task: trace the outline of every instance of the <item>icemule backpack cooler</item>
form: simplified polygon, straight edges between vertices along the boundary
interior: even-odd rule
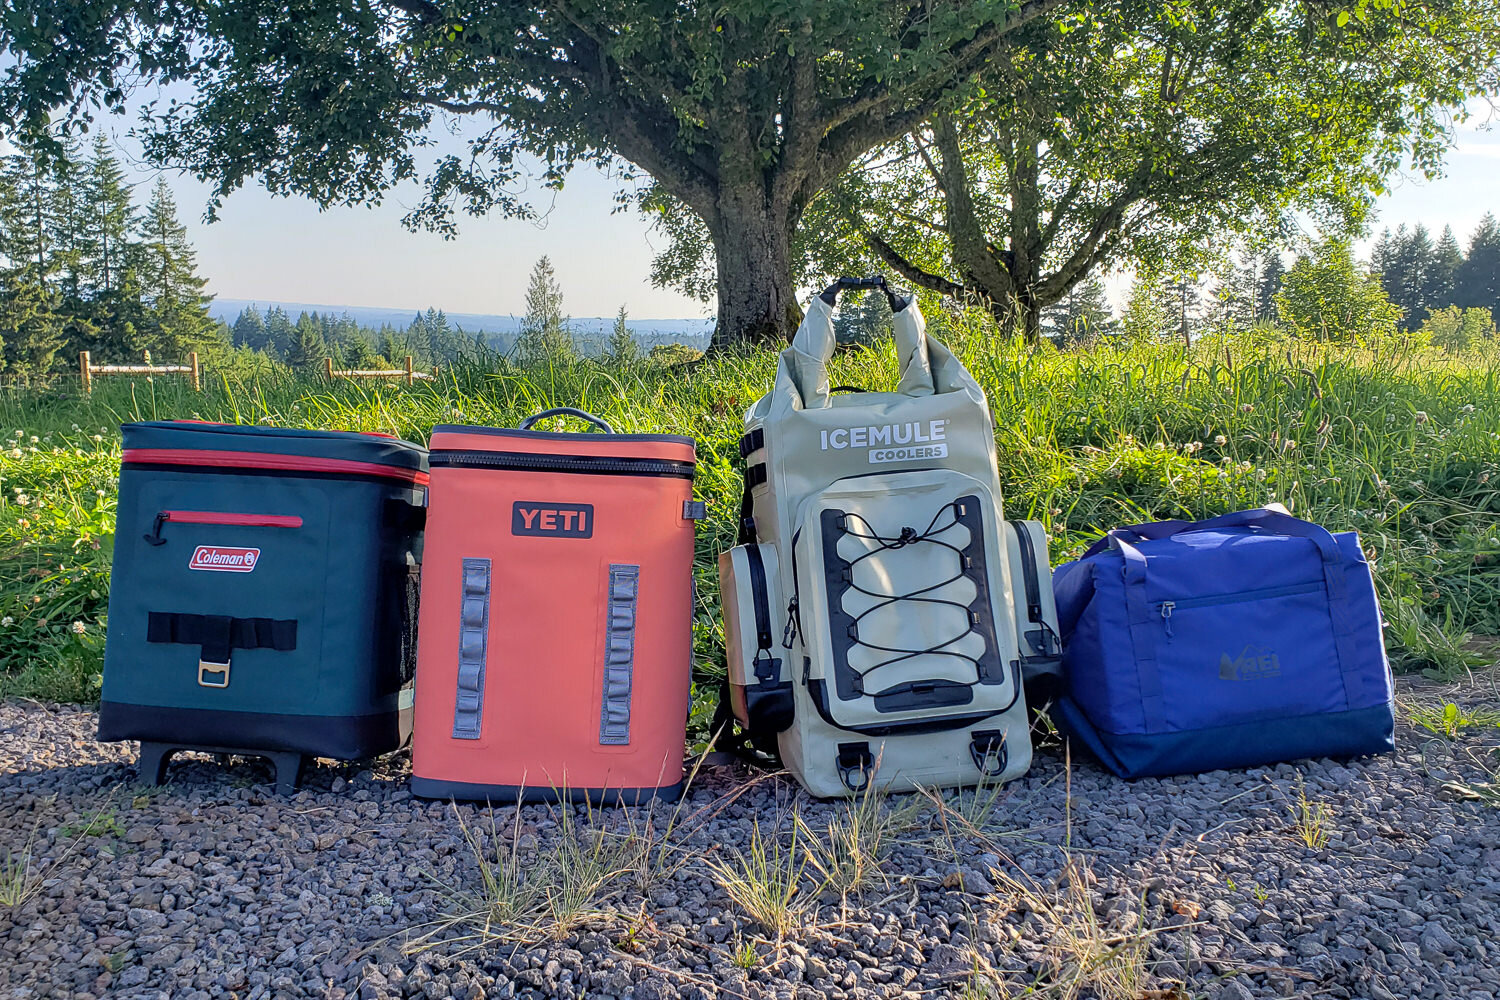
[[[696,454],[692,438],[663,434],[617,434],[595,416],[565,408],[537,414],[515,429],[436,426],[430,442],[433,477],[425,543],[411,787],[418,796],[499,801],[569,799],[615,804],[674,797],[681,791],[691,671],[694,524],[703,508],[691,498]],[[536,419],[564,413],[593,423],[600,432],[547,432],[530,429]]]
[[[1122,778],[1196,772],[1321,756],[1350,756],[1391,751],[1394,747],[1392,687],[1371,571],[1354,532],[1336,534],[1272,508],[1237,512],[1201,522],[1165,521],[1112,530],[1077,560],[1057,568],[1055,590],[1064,642],[1067,694],[1058,703],[1061,724]]]
[[[99,727],[100,740],[140,740],[142,780],[160,783],[170,754],[181,749],[262,755],[275,761],[281,790],[294,788],[305,756],[353,760],[396,750],[409,735],[422,508],[427,478],[426,449],[385,435],[181,422],[125,424]]]
[[[1031,758],[1010,550],[1002,517],[992,427],[984,393],[953,353],[927,336],[918,307],[874,279],[843,279],[814,299],[791,345],[781,355],[774,388],[748,411],[740,450],[747,462],[740,545],[719,556],[729,676],[727,694],[737,719],[760,749],[775,753],[812,794],[828,797],[851,794],[871,785],[894,789],[1007,780],[1027,770]],[[890,302],[900,375],[897,391],[833,395],[826,368],[835,344],[832,313],[840,288],[879,287]],[[1038,655],[1055,662],[1057,643],[1040,596],[1019,610],[1024,619],[1033,609],[1042,623],[1025,627]],[[1044,535],[1036,584],[1050,590]],[[1033,544],[1041,531],[1022,526]]]

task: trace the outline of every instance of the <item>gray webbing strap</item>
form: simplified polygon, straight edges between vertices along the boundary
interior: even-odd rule
[[[485,558],[465,558],[462,564],[461,614],[459,640],[459,657],[453,735],[455,739],[480,739],[486,659],[486,651],[491,582],[491,561]]]
[[[639,565],[615,564],[610,566],[600,733],[600,743],[606,745],[623,745],[629,743],[630,704],[639,578]]]

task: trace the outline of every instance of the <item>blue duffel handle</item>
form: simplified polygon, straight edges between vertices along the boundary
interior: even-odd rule
[[[550,416],[573,416],[592,423],[605,434],[614,434],[615,432],[609,423],[597,416],[581,409],[566,406],[547,409],[526,418],[519,424],[519,429],[523,430],[530,429],[537,421]]]
[[[1161,732],[1165,727],[1163,695],[1155,650],[1155,628],[1159,615],[1154,614],[1146,596],[1147,559],[1134,544],[1140,541],[1165,539],[1184,533],[1232,528],[1259,528],[1276,535],[1305,538],[1313,542],[1320,553],[1336,651],[1345,688],[1346,704],[1354,704],[1364,684],[1353,650],[1354,630],[1349,617],[1344,556],[1332,534],[1321,526],[1275,510],[1260,508],[1231,513],[1200,522],[1170,520],[1114,529],[1088,549],[1085,558],[1109,546],[1122,555],[1128,617],[1140,673],[1143,708],[1148,732]]]

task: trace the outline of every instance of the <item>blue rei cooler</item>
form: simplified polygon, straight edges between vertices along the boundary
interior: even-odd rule
[[[384,435],[180,422],[156,422],[125,425],[98,739],[141,741],[140,778],[160,784],[169,755],[180,749],[265,756],[275,761],[281,790],[295,788],[305,756],[358,760],[400,748],[409,734],[421,528],[427,478],[427,450]]]
[[[1166,521],[1115,529],[1077,560],[1057,568],[1054,585],[1063,644],[1066,691],[1055,710],[1063,727],[1123,778],[1252,766],[1310,757],[1343,757],[1388,752],[1394,749],[1392,687],[1371,571],[1354,532],[1336,534],[1274,508],[1237,512],[1202,522]]]

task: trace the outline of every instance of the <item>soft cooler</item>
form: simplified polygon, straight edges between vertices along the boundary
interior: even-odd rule
[[[853,795],[872,784],[891,790],[1009,781],[1027,770],[1032,755],[1022,686],[1026,657],[1056,654],[1043,633],[1048,611],[1037,595],[1018,616],[1008,534],[1002,517],[992,424],[984,393],[956,356],[929,336],[915,301],[885,289],[883,279],[843,279],[814,299],[791,345],[782,353],[773,388],[748,411],[740,450],[747,462],[740,544],[719,560],[728,646],[728,704],[758,751],[776,750],[788,769],[815,796]],[[862,391],[835,396],[827,368],[835,343],[832,313],[841,288],[885,290],[893,313],[893,338],[900,375],[895,391]],[[1033,545],[1028,593],[1047,586],[1045,535],[1022,525],[1025,543]]]
[[[696,458],[691,438],[658,434],[615,434],[597,417],[566,409],[537,415],[517,429],[437,426],[431,439],[433,476],[423,574],[412,788],[419,796],[499,801],[568,799],[615,803],[680,793],[690,682],[694,521],[702,512],[690,495]],[[526,429],[541,416],[567,412],[596,423],[604,433],[544,432]]]
[[[100,740],[141,740],[141,779],[160,783],[168,757],[180,748],[261,755],[275,760],[282,789],[294,787],[304,756],[357,760],[397,749],[408,737],[422,507],[427,476],[425,449],[384,435],[179,422],[154,422],[125,425],[99,733]]]
[[[1335,534],[1277,509],[1240,511],[1202,522],[1167,521],[1114,529],[1079,560],[1059,567],[1055,579],[1067,691],[1056,707],[1060,723],[1121,777],[1163,775],[1264,764],[1307,757],[1345,757],[1393,750],[1392,687],[1371,571],[1354,532]]]

